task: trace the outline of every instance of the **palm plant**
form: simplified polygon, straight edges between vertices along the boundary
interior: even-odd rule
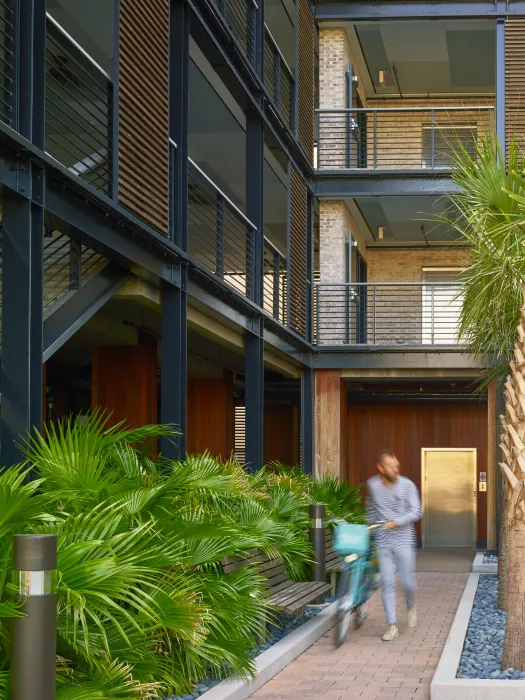
[[[487,373],[486,381],[503,379],[510,369],[505,385],[506,411],[502,418],[501,450],[503,457],[501,467],[504,477],[504,500],[501,524],[499,560],[499,607],[508,612],[504,651],[504,665],[525,670],[525,639],[521,636],[525,625],[525,612],[522,605],[525,561],[521,555],[525,526],[524,481],[525,469],[525,310],[522,306],[525,283],[525,200],[524,157],[514,142],[510,145],[506,160],[493,134],[488,134],[473,155],[460,146],[455,153],[454,178],[462,189],[452,197],[454,215],[444,219],[469,243],[469,262],[462,276],[462,303],[459,337],[465,341],[472,356],[490,357],[492,366]]]
[[[11,468],[0,475],[0,549],[0,700],[8,697],[8,661],[9,639],[5,619],[21,613],[9,599],[10,543],[14,532],[54,532],[58,534],[58,617],[57,700],[105,700],[111,698],[147,698],[187,692],[210,672],[219,677],[233,673],[245,677],[255,671],[250,653],[275,615],[266,597],[262,577],[250,566],[225,576],[220,562],[226,555],[246,558],[254,547],[285,561],[292,576],[304,576],[313,555],[306,534],[308,523],[307,507],[312,479],[304,476],[286,480],[266,472],[254,476],[246,473],[237,462],[220,463],[208,455],[191,456],[180,462],[149,458],[140,445],[162,436],[176,436],[171,427],[150,426],[130,431],[119,425],[108,428],[104,415],[96,413],[82,425],[67,422],[50,426],[45,437],[35,434],[26,444],[27,466]],[[26,486],[23,481],[29,468],[37,479]]]

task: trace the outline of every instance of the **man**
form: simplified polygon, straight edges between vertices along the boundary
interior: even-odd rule
[[[416,485],[406,477],[399,476],[399,462],[393,451],[385,450],[378,455],[377,466],[378,474],[367,481],[367,519],[370,524],[383,523],[383,528],[376,531],[377,552],[382,589],[382,599],[389,628],[383,636],[383,641],[394,641],[399,635],[397,624],[395,593],[395,574],[397,569],[405,593],[408,612],[408,626],[412,628],[417,625],[415,564],[416,556],[416,542],[414,525],[422,516],[420,499]]]

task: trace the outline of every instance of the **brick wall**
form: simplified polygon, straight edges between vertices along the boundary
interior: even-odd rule
[[[435,250],[431,249],[404,250],[386,249],[372,249],[367,250],[368,276],[368,282],[422,282],[422,268],[433,267],[461,267],[466,263],[467,253],[464,249],[456,249],[452,250],[442,249]]]
[[[319,33],[319,102],[320,108],[346,108],[346,72],[350,59],[350,52],[345,29],[320,28]]]

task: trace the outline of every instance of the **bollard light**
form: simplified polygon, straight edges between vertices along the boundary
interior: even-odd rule
[[[56,692],[56,632],[57,598],[56,594],[57,578],[57,535],[15,535],[13,541],[13,582],[16,588],[16,599],[22,603],[22,611],[25,617],[12,620],[10,686],[10,700],[26,700],[33,698],[40,700],[55,700]]]
[[[310,541],[314,550],[315,560],[312,570],[312,580],[325,582],[326,578],[325,530],[326,506],[323,504],[311,504],[309,508],[309,513],[311,521],[310,532]]]

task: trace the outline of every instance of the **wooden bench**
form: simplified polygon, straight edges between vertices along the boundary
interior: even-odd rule
[[[325,534],[325,559],[326,573],[330,575],[330,582],[332,595],[336,595],[337,575],[342,569],[342,559],[334,550],[332,545],[333,541],[333,529],[326,529]]]
[[[226,557],[222,559],[223,570],[225,574],[234,572],[245,566],[252,565],[266,580],[266,588],[271,604],[281,611],[290,614],[297,612],[302,613],[306,606],[325,594],[330,589],[330,585],[323,582],[315,581],[297,582],[290,579],[284,562],[277,560],[273,560],[258,550],[249,550],[247,558],[237,557]]]

